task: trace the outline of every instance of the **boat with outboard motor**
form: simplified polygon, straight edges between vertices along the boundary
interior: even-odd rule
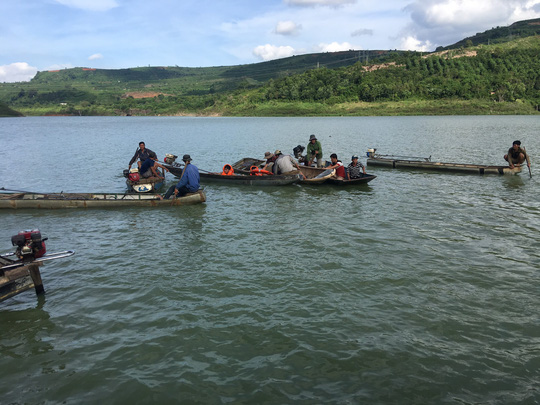
[[[427,158],[423,157],[414,157],[394,155],[381,155],[375,153],[376,149],[368,149],[367,154],[367,166],[377,166],[400,169],[419,169],[432,171],[455,172],[469,174],[478,174],[482,175],[486,174],[509,175],[513,175],[521,172],[521,167],[515,166],[512,170],[508,165],[504,166],[497,166],[470,164],[456,163],[435,162],[431,161],[431,156]]]
[[[206,201],[206,197],[203,189],[178,198],[164,199],[159,194],[149,193],[140,193],[135,194],[131,193],[48,193],[16,192],[0,193],[0,209],[53,209],[76,208],[108,208],[131,207],[161,207],[190,205],[202,203]]]

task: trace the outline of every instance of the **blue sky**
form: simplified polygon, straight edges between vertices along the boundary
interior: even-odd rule
[[[506,26],[516,21],[540,17],[540,0],[221,0],[2,0],[0,4],[0,82],[29,81],[38,71],[77,67],[87,67],[115,69],[142,66],[171,66],[198,67],[246,64],[306,53],[346,50],[383,49],[417,50],[430,51],[441,45],[445,46],[471,35],[498,26]]]

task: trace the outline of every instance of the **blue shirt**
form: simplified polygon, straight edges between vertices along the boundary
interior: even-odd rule
[[[196,166],[191,163],[186,165],[184,172],[181,179],[177,184],[175,188],[179,190],[181,187],[185,187],[190,192],[195,192],[199,189],[200,181],[200,177],[198,169]]]

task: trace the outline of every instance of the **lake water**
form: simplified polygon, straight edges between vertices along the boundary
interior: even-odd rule
[[[540,117],[457,117],[235,118],[52,117],[0,119],[0,188],[48,192],[125,191],[122,174],[141,139],[162,159],[165,153],[190,154],[199,169],[216,170],[243,157],[259,157],[278,148],[289,154],[297,144],[306,145],[310,134],[317,134],[326,157],[334,151],[347,163],[354,152],[364,157],[367,148],[377,148],[379,153],[430,156],[436,161],[503,165],[502,154],[519,138],[532,156],[532,179],[526,169],[518,176],[484,176],[404,171],[367,167],[377,178],[367,185],[352,189],[292,186],[265,188],[206,186],[207,204],[179,208],[102,210],[0,211],[0,253],[12,252],[10,237],[22,229],[39,228],[47,238],[48,252],[76,249],[74,257],[49,262],[41,268],[46,294],[38,299],[31,290],[0,304],[0,403],[133,404],[165,403],[370,404],[536,404],[540,402],[540,211],[537,155],[540,148]]]

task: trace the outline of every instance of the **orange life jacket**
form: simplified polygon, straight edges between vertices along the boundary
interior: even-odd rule
[[[234,175],[234,170],[230,164],[225,164],[222,171],[221,175]],[[229,171],[227,172],[225,172],[225,168],[229,168]]]

